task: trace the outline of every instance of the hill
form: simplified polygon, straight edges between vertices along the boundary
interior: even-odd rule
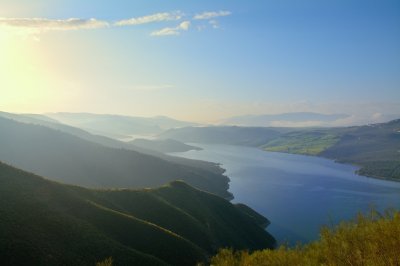
[[[400,119],[389,122],[362,126],[327,128],[300,128],[250,127],[189,127],[169,130],[160,135],[162,138],[170,138],[185,142],[199,143],[240,145],[258,147],[267,151],[280,152],[319,156],[335,160],[342,163],[348,163],[360,166],[358,173],[366,176],[396,180],[400,180]]]
[[[82,113],[47,113],[46,116],[65,124],[83,129],[93,134],[97,134],[119,139],[128,138],[133,135],[152,135],[160,133],[163,131],[171,128],[196,125],[193,123],[176,120],[165,116],[149,117],[138,117],[118,115]]]
[[[59,131],[70,134],[85,140],[99,144],[103,146],[120,149],[132,150],[141,153],[160,158],[167,161],[187,167],[192,167],[199,168],[203,171],[210,171],[217,174],[222,174],[224,170],[214,163],[196,160],[192,160],[173,156],[169,156],[161,152],[156,151],[156,146],[153,150],[143,147],[141,147],[125,142],[99,135],[95,135],[76,127],[74,127],[60,123],[43,115],[29,114],[19,114],[0,112],[0,117],[11,119],[19,122],[36,125],[40,125]]]
[[[295,112],[293,113],[272,114],[256,115],[250,115],[238,116],[229,118],[222,121],[222,124],[229,125],[245,126],[250,127],[254,127],[287,126],[295,126],[293,125],[302,126],[310,125],[315,126],[329,126],[332,122],[349,117],[349,115],[343,114],[326,114],[307,112]]]
[[[343,163],[348,163],[357,165],[361,167],[358,173],[362,175],[400,180],[400,120],[395,120],[390,122],[363,126],[324,129],[304,130],[286,133],[274,140],[268,142],[261,147],[265,150],[314,155],[325,157],[336,160]]]
[[[230,247],[249,250],[274,247],[275,240],[260,226],[259,219],[253,219],[239,207],[217,196],[195,189],[180,181],[175,182],[157,189],[135,190],[91,190],[79,187],[56,183],[0,163],[0,247],[0,260],[3,265],[92,265],[109,257],[113,257],[116,265],[193,265],[198,262],[204,261],[220,247]]]
[[[164,153],[177,152],[183,152],[193,150],[201,150],[201,148],[200,148],[180,142],[175,140],[169,139],[158,139],[154,140],[142,139],[135,139],[135,140],[128,142],[131,144],[138,147],[156,151]]]
[[[169,161],[161,158],[131,150],[106,147],[60,131],[37,125],[23,123],[0,117],[0,160],[25,170],[62,182],[95,188],[111,188],[120,187],[133,188],[156,187],[177,179],[181,179],[196,187],[219,195],[226,198],[232,198],[231,194],[227,192],[229,179],[223,175],[221,170],[213,165],[210,170],[206,169],[210,164],[195,161],[190,165]]]
[[[212,127],[188,127],[168,130],[159,135],[159,137],[164,139],[166,138],[173,139],[187,143],[196,143],[219,144],[244,145],[249,146],[259,146],[279,136],[284,129],[278,128],[250,127],[224,126],[214,126]]]
[[[400,180],[400,120],[396,120],[386,123],[376,124],[364,126],[347,128],[340,130],[335,134],[340,134],[340,139],[333,145],[322,151],[319,155],[340,161],[339,162],[355,164],[361,166],[358,174],[374,177],[379,177]]]

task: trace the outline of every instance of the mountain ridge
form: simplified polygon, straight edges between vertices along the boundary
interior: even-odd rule
[[[76,186],[66,185],[20,170],[0,162],[0,225],[4,230],[0,230],[0,258],[3,265],[25,265],[29,264],[48,265],[89,265],[111,256],[114,258],[116,265],[129,265],[133,263],[143,265],[194,265],[198,262],[204,261],[221,247],[231,246],[237,248],[272,248],[276,241],[253,219],[235,205],[215,195],[198,190],[179,180],[155,189],[131,190],[127,189],[107,190],[92,190]]]
[[[110,188],[121,187],[152,187],[159,186],[173,180],[182,179],[196,187],[215,193],[227,198],[232,198],[231,194],[227,191],[229,179],[216,169],[209,171],[205,168],[191,166],[176,163],[132,150],[107,147],[77,137],[73,135],[38,125],[26,124],[0,117],[0,143],[2,148],[0,152],[0,159],[15,166],[58,181],[90,187],[106,187]]]

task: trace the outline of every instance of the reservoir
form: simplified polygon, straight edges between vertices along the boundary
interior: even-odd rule
[[[272,224],[266,229],[281,243],[286,242],[293,244],[300,242],[306,243],[318,238],[320,229],[322,225],[332,226],[343,220],[352,219],[359,211],[366,212],[372,207],[380,211],[390,208],[400,209],[400,182],[380,180],[356,175],[354,166],[336,163],[331,160],[316,157],[263,151],[259,149],[240,146],[220,145],[190,144],[201,148],[204,150],[175,153],[171,155],[220,163],[222,168],[226,169],[226,174],[230,179],[230,191],[234,196],[233,202],[245,203],[269,219]]]

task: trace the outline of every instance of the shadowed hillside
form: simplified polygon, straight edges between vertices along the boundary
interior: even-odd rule
[[[114,257],[114,265],[193,265],[197,262],[204,261],[219,248],[228,247],[252,250],[274,246],[275,240],[260,225],[259,221],[250,217],[247,212],[223,199],[211,194],[197,190],[180,181],[175,182],[157,189],[137,190],[92,190],[56,183],[0,163],[0,247],[0,259],[3,265],[92,265],[109,257]]]
[[[214,169],[210,171],[203,167],[197,167],[175,163],[149,155],[130,150],[106,147],[65,133],[42,126],[22,123],[0,117],[0,160],[21,168],[49,178],[67,183],[96,188],[111,188],[120,187],[133,188],[154,187],[162,185],[173,180],[181,179],[198,188],[230,199],[231,194],[227,192],[229,179]]]
[[[59,131],[73,135],[82,139],[102,145],[107,147],[121,149],[126,149],[135,151],[160,158],[167,161],[172,162],[176,164],[183,165],[183,167],[194,167],[199,168],[203,171],[208,172],[208,171],[219,174],[223,174],[224,170],[214,163],[196,160],[191,160],[179,157],[171,156],[155,150],[161,150],[158,144],[156,139],[153,144],[153,141],[150,146],[142,147],[126,142],[120,141],[100,135],[95,135],[79,128],[60,123],[55,120],[43,115],[31,114],[17,114],[4,112],[0,112],[0,116],[20,122],[30,124],[44,126]],[[172,140],[169,140],[165,143],[168,148],[171,152],[170,143]],[[193,146],[183,144],[186,149]],[[172,143],[172,147],[176,149],[175,143]],[[179,142],[178,146],[183,146]]]

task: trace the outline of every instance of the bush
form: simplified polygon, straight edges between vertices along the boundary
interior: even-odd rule
[[[103,261],[96,263],[96,266],[112,266],[113,264],[113,260],[110,256],[109,258],[107,258]]]
[[[343,222],[337,226],[332,228],[325,227],[321,231],[320,240],[312,243],[291,248],[282,246],[275,250],[268,250],[256,251],[252,253],[245,251],[234,251],[230,249],[224,249],[211,259],[211,265],[220,266],[250,266],[254,265],[261,266],[266,265],[270,266],[323,265],[329,266],[344,265],[362,266],[396,265],[400,265],[400,212],[396,211],[388,211],[383,215],[373,210],[367,215],[360,214],[353,221],[347,222]]]

